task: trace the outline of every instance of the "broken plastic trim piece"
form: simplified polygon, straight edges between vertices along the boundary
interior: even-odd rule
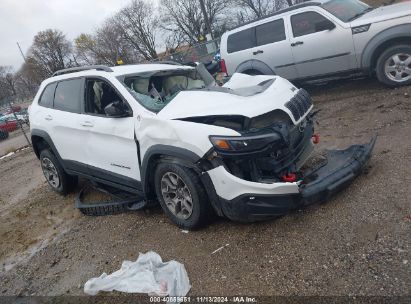
[[[339,192],[346,187],[359,175],[366,165],[371,156],[377,138],[375,135],[368,144],[362,145],[354,145],[344,150],[330,150],[327,154],[327,162],[307,173],[302,185],[300,187],[301,196],[305,205],[308,205],[317,202],[325,202],[332,196]]]
[[[75,199],[75,205],[84,215],[91,216],[98,216],[113,215],[131,211],[142,210],[148,204],[141,197],[129,194],[125,192],[113,191],[103,188],[95,186],[87,185],[80,190]],[[111,201],[102,201],[90,203],[83,203],[83,199],[86,193],[92,189],[94,189],[100,192],[110,195],[115,200]]]

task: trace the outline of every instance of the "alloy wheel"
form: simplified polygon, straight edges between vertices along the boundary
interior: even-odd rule
[[[52,161],[48,158],[44,157],[41,162],[44,175],[48,183],[54,188],[58,188],[60,185],[60,179],[56,168]]]
[[[399,53],[401,54],[396,54],[392,56],[386,61],[385,66],[385,75],[391,80],[400,83],[405,82],[411,79],[411,54]]]
[[[166,205],[170,212],[178,218],[185,220],[189,218],[193,211],[193,201],[192,196],[189,189],[183,180],[178,174],[172,172],[168,172],[163,175],[161,182],[161,190],[162,196]]]

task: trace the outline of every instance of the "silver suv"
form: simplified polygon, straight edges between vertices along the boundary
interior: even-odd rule
[[[251,74],[279,75],[290,80],[302,81],[340,77],[359,73],[369,75],[375,73],[380,81],[390,86],[406,85],[411,83],[411,1],[406,1],[392,5],[373,8],[360,1],[354,0],[320,0],[308,2],[285,9],[265,18],[244,25],[227,32],[222,36],[221,49],[222,67],[230,75],[236,72]]]

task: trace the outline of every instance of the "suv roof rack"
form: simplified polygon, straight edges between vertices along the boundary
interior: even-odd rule
[[[149,63],[154,64],[161,64],[176,65],[182,65],[182,63],[175,61],[170,60],[167,60],[163,61],[152,61]]]
[[[65,74],[83,71],[90,70],[95,70],[109,72],[113,72],[113,70],[107,66],[103,65],[89,65],[91,66],[86,66],[69,68],[60,70],[55,72],[52,76],[52,77]]]

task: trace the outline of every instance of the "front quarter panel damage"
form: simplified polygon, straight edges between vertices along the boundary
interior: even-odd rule
[[[196,154],[201,158],[212,148],[212,145],[208,138],[209,134],[214,134],[228,136],[239,136],[240,134],[233,130],[226,128],[195,123],[176,120],[164,120],[154,117],[150,118],[143,118],[136,128],[136,135],[140,145],[141,153],[143,157],[149,148],[154,145],[163,145],[181,148],[192,152]]]

